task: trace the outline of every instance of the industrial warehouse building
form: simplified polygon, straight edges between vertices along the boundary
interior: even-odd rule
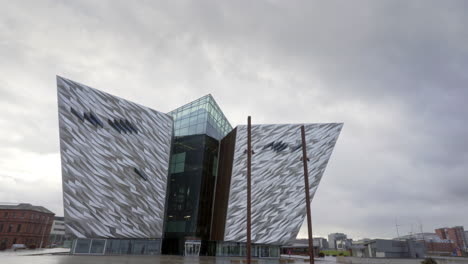
[[[57,77],[60,138],[66,234],[75,238],[71,252],[77,254],[168,254],[234,256],[246,256],[246,172],[247,126],[241,125],[233,128],[211,95],[207,95],[165,114],[61,77]],[[316,191],[342,127],[341,123],[320,124],[273,124],[252,126],[252,255],[259,257],[278,257],[281,246],[295,240],[306,214],[300,126],[304,125],[309,162],[309,176],[311,199]]]

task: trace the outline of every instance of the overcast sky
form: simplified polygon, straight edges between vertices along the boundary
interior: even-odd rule
[[[166,113],[210,92],[233,125],[246,123],[246,115],[252,115],[253,123],[344,122],[344,127],[312,205],[314,235],[321,237],[333,232],[343,232],[354,238],[396,237],[395,220],[399,224],[400,234],[419,231],[421,222],[425,232],[441,226],[465,225],[468,229],[468,125],[466,121],[468,114],[468,1],[374,1],[165,1],[18,1],[0,0],[0,202],[26,202],[46,207],[63,216],[56,87],[56,74]],[[306,236],[307,230],[304,224],[300,236]]]

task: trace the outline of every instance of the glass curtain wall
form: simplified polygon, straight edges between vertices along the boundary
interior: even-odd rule
[[[241,257],[246,256],[246,244],[237,242],[217,242],[216,247],[216,256],[231,257],[235,257],[239,256]],[[279,258],[280,247],[275,245],[266,245],[252,244],[252,257],[271,258]]]
[[[219,140],[232,130],[232,126],[226,118],[212,96],[209,94],[170,112],[168,114],[174,118],[174,134],[176,137],[201,134],[205,134],[218,140]]]
[[[214,196],[214,187],[217,171],[219,140],[232,130],[232,127],[211,95],[207,95],[167,113],[174,118],[174,137],[167,194],[164,244],[162,249],[164,254],[183,254],[185,239],[193,239],[208,240],[210,236],[212,205]],[[200,254],[204,256],[206,249],[202,246]]]
[[[208,240],[210,235],[212,203],[213,205],[214,188],[218,155],[218,150],[219,142],[215,139],[205,135],[191,135],[193,136],[176,137],[174,141],[169,180],[168,187],[167,206],[165,226],[165,240],[163,246],[163,253],[168,254],[183,254],[185,238],[196,238],[202,240]]]
[[[103,255],[101,254],[110,255],[159,255],[161,246],[161,239],[133,239],[129,240],[125,239],[76,239],[73,243],[71,250],[71,254],[82,254]]]

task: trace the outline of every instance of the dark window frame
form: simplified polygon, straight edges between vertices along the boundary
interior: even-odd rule
[[[148,180],[148,178],[146,174],[142,171],[141,171],[136,168],[134,168],[134,172],[138,175],[143,179],[146,181]]]
[[[93,120],[95,124],[96,127],[99,126],[102,128],[103,128],[103,124],[99,118],[91,111],[90,110],[89,115],[90,120]]]
[[[84,117],[77,111],[72,107],[70,107],[70,109],[71,113],[75,115],[77,117],[83,122],[85,121]]]

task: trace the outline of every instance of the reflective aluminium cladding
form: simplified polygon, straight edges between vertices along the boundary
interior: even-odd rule
[[[301,141],[300,124],[285,124],[281,125],[252,125],[252,190],[252,243],[284,245],[295,239],[304,220],[306,209]],[[212,240],[246,242],[246,195],[247,126],[239,126],[221,142],[220,158],[218,178],[216,187],[215,208],[212,231]],[[305,124],[306,140],[309,161],[308,165],[311,200],[314,195],[341,130],[343,124],[335,123],[327,124]]]
[[[202,255],[245,256],[246,228],[246,193],[247,127],[243,125],[233,128],[211,95],[207,95],[165,114],[58,76],[57,78],[61,159],[66,233],[76,238],[71,251],[76,254],[182,254],[191,248]],[[252,125],[252,242],[254,246],[253,255],[261,257],[278,257],[280,246],[292,242],[296,237],[305,218],[306,209],[300,128],[302,124]],[[305,124],[311,200],[315,193],[342,128],[342,123]]]
[[[170,115],[174,117],[174,136],[184,136],[201,134],[205,134],[218,140],[219,140],[232,130],[232,127],[215,101],[212,96],[209,94],[194,101],[176,109],[168,113]]]
[[[172,118],[168,115],[94,89],[61,77],[57,77],[60,141],[66,232],[80,238],[161,238],[163,234],[163,225],[167,179],[171,146],[173,123]],[[96,241],[97,245],[102,241]]]

